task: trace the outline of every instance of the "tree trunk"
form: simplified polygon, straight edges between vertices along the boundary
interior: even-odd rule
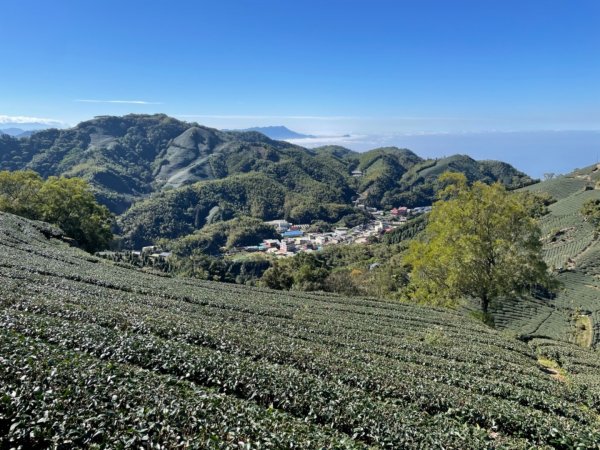
[[[489,304],[489,299],[487,295],[483,295],[481,298],[481,301],[482,311],[484,314],[488,314]]]

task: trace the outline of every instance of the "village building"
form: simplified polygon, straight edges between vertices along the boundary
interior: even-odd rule
[[[141,253],[142,255],[146,255],[150,254],[157,253],[160,251],[158,247],[156,246],[144,246],[146,247],[142,247]]]
[[[288,229],[293,225],[285,220],[275,220],[266,222],[264,222],[268,225],[274,226],[277,232],[282,233],[288,231]]]
[[[280,241],[276,239],[266,239],[264,240],[263,241],[263,245],[265,249],[274,248],[278,248],[280,244]]]
[[[314,240],[317,245],[321,245],[321,246],[325,244],[329,241],[329,236],[325,235],[320,235],[322,236],[317,236]]]
[[[171,257],[172,253],[170,252],[157,252],[149,255],[149,258],[154,261],[165,261]]]
[[[337,236],[342,236],[347,234],[349,230],[347,227],[339,227],[334,230],[334,234],[339,235]]]
[[[304,234],[302,230],[290,230],[282,233],[282,236],[285,238],[294,238],[303,236],[303,234]]]
[[[290,253],[295,251],[296,249],[296,245],[294,241],[287,240],[283,240],[281,243],[280,248],[280,253]]]
[[[394,208],[390,211],[390,214],[396,217],[409,215],[408,214],[409,211],[407,207],[403,206],[402,207]]]

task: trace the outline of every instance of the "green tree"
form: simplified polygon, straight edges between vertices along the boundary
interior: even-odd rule
[[[552,287],[553,283],[541,255],[540,229],[535,219],[531,217],[531,210],[527,202],[523,202],[520,195],[508,193],[504,187],[498,183],[491,185],[476,181],[470,188],[464,175],[453,173],[441,175],[439,182],[442,188],[428,220],[423,238],[411,243],[404,261],[412,267],[408,292],[415,299],[421,302],[448,305],[453,305],[465,298],[474,298],[480,300],[483,313],[487,315],[491,304],[506,296],[521,294],[536,286]]]
[[[44,182],[42,178],[34,171],[0,171],[0,211],[3,211],[30,218],[35,218],[38,214],[41,200],[39,196],[39,192]]]
[[[581,212],[586,218],[588,220],[594,225],[598,228],[600,228],[600,199],[593,199],[589,200],[584,204]]]
[[[112,216],[107,208],[98,204],[88,185],[84,180],[76,178],[52,177],[44,181],[37,173],[30,171],[0,171],[0,210],[36,220],[44,221],[58,226],[64,231],[66,235],[76,240],[85,250],[93,252],[107,247],[112,238],[111,225]]]
[[[41,187],[39,195],[43,201],[40,207],[40,220],[58,225],[66,234],[76,240],[85,250],[93,252],[107,247],[112,238],[111,226],[111,214],[107,208],[97,203],[93,194],[84,180],[78,178],[50,177]]]
[[[265,271],[261,279],[262,284],[270,288],[280,290],[290,290],[295,280],[289,272],[290,264],[283,264],[275,263],[272,267]]]

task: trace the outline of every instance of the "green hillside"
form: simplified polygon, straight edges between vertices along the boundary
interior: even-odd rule
[[[544,255],[549,267],[553,268],[562,286],[555,299],[542,298],[538,299],[518,300],[506,304],[495,314],[497,325],[509,328],[528,338],[540,338],[563,342],[577,342],[584,346],[595,345],[600,341],[600,242],[592,224],[584,220],[581,210],[585,202],[592,199],[600,199],[600,190],[596,188],[600,169],[595,165],[566,176],[562,176],[525,188],[529,191],[548,193],[557,201],[549,206],[549,214],[541,218],[544,243]]]
[[[594,351],[557,341],[535,340],[525,343],[453,311],[364,299],[274,291],[156,275],[109,263],[61,243],[59,230],[0,212],[0,448],[92,447],[193,448],[524,448],[597,448],[600,441],[600,410],[599,355]],[[552,370],[550,360],[560,361],[561,367]]]
[[[425,160],[409,150],[393,147],[377,148],[360,154],[338,146],[326,146],[314,149],[320,154],[346,162],[349,166],[349,170],[360,170],[364,175],[355,181],[357,191],[361,193],[367,205],[377,207],[390,208],[400,205],[406,205],[410,207],[430,205],[437,189],[437,178],[447,170],[465,174],[470,182],[481,181],[488,183],[499,181],[511,190],[532,184],[534,180],[505,163],[497,161],[477,161],[465,155],[455,155],[443,158]]]
[[[508,164],[497,161],[477,161],[465,155],[456,155],[433,160],[423,160],[413,165],[408,164],[408,170],[402,172],[401,178],[389,177],[394,182],[386,183],[386,178],[382,176],[377,177],[372,186],[366,187],[369,194],[368,203],[379,205],[390,208],[396,205],[423,206],[431,204],[438,188],[437,180],[440,175],[447,171],[464,173],[469,182],[480,181],[487,183],[500,182],[510,189],[514,189],[528,185],[534,182],[530,177],[516,170]]]
[[[404,201],[410,205],[431,202],[431,177],[402,179],[415,166],[426,163],[421,158],[406,149],[386,148],[359,153],[340,147],[328,147],[310,150],[282,141],[272,140],[258,132],[221,131],[196,124],[180,121],[162,114],[150,115],[131,114],[121,117],[101,116],[64,130],[53,129],[36,132],[30,138],[20,139],[0,134],[0,170],[32,169],[44,176],[57,175],[76,176],[86,179],[95,189],[98,199],[116,213],[121,214],[134,204],[155,194],[203,182],[208,183],[250,173],[266,175],[286,190],[288,209],[297,208],[296,215],[303,215],[301,209],[324,202],[350,205],[353,197],[364,193],[369,205],[378,207],[391,202]],[[507,165],[508,177],[485,170],[489,163],[470,161],[454,166],[441,161],[434,164],[441,168],[452,168],[467,171],[472,179],[501,180],[512,187],[531,183],[530,178]],[[410,191],[414,183],[428,186],[418,198],[402,197],[403,192]],[[352,177],[350,172],[358,168],[366,174],[359,180]],[[393,191],[394,195],[383,198],[385,191]]]
[[[28,139],[16,139],[3,135],[0,141],[0,168],[9,170],[32,169],[44,176],[55,175],[77,176],[88,180],[97,192],[99,199],[119,214],[133,203],[153,193],[192,184],[199,181],[214,180],[250,172],[264,172],[281,182],[303,186],[316,182],[325,182],[327,189],[334,189],[343,201],[348,202],[354,191],[346,185],[347,174],[343,166],[343,174],[335,171],[310,151],[284,142],[274,141],[257,132],[224,132],[190,123],[182,122],[164,115],[130,115],[121,117],[99,117],[66,130],[47,130],[35,133]]]
[[[263,174],[246,174],[208,183],[200,183],[187,187],[162,193],[135,205],[120,218],[120,224],[124,232],[127,246],[138,248],[151,243],[160,237],[173,238],[188,235],[201,228],[217,221],[227,220],[239,214],[249,215],[271,220],[282,216],[286,194],[285,189],[276,182]]]

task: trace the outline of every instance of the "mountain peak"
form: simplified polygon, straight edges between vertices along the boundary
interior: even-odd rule
[[[295,139],[311,138],[316,136],[299,133],[289,129],[285,126],[281,125],[275,126],[253,127],[237,131],[252,131],[261,133],[272,139],[278,140]]]

